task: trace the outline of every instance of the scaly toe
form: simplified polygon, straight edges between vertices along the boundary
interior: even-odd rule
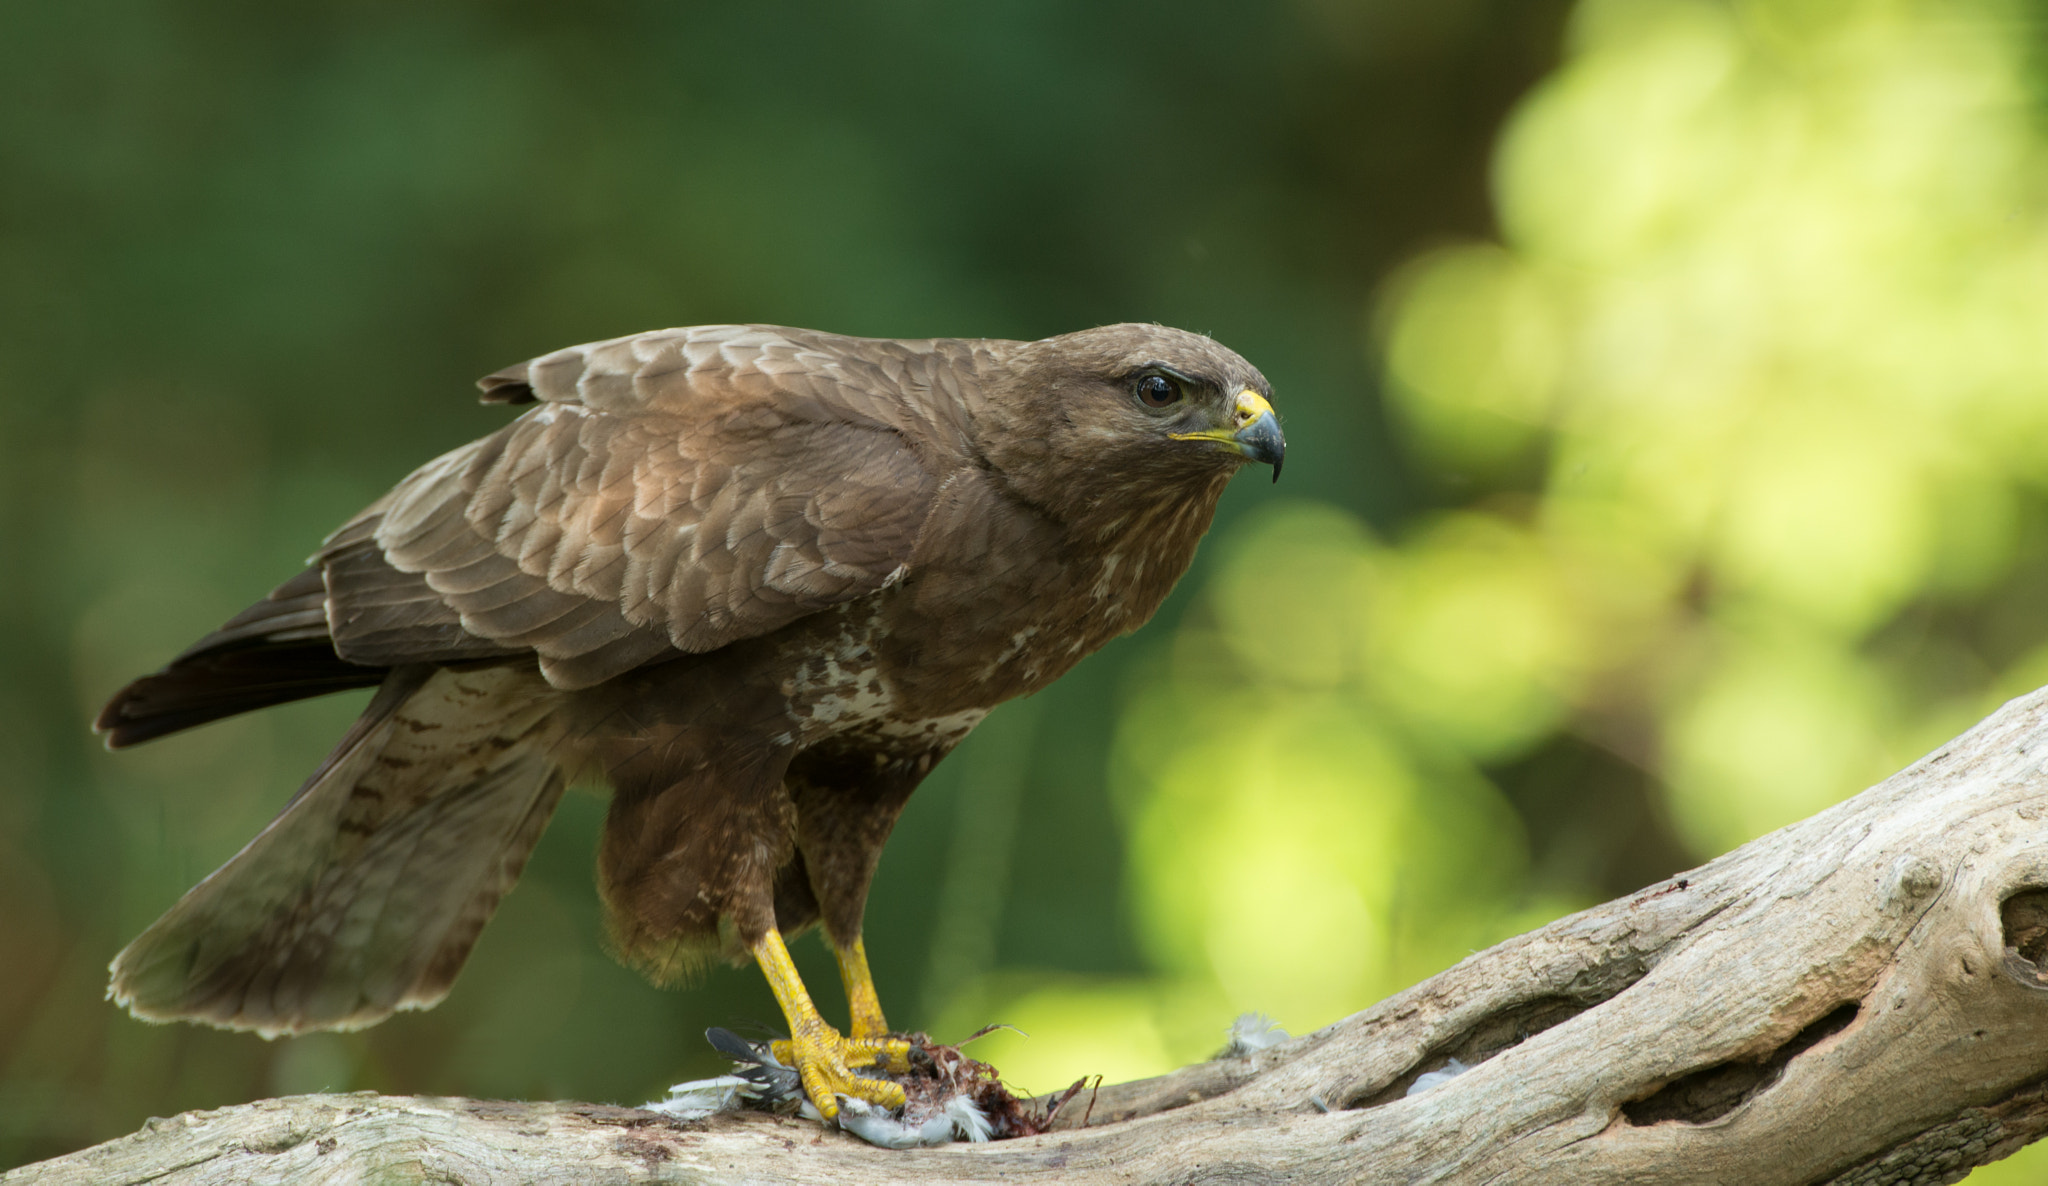
[[[884,1071],[907,1071],[909,1043],[899,1039],[848,1039],[826,1025],[814,1031],[771,1043],[770,1051],[776,1060],[797,1070],[811,1103],[828,1122],[838,1116],[837,1096],[845,1095],[887,1109],[901,1108],[907,1099],[903,1088],[894,1082],[854,1074],[853,1068],[880,1065]]]
[[[910,1068],[909,1056],[912,1044],[907,1040],[898,1038],[868,1038],[846,1037],[841,1039],[845,1065],[850,1068],[878,1065],[883,1071],[893,1074],[906,1073]],[[770,1042],[770,1053],[783,1066],[796,1067],[795,1043],[789,1039],[778,1039]]]
[[[910,1068],[909,1056],[911,1048],[910,1042],[903,1039],[882,1037],[884,1038],[849,1038],[845,1040],[849,1051],[848,1065],[856,1067],[875,1065],[886,1073],[897,1074],[907,1072]]]
[[[893,1111],[904,1106],[907,1098],[904,1087],[892,1081],[849,1074],[844,1074],[821,1086],[829,1088],[833,1101],[833,1114],[837,1112],[837,1096],[842,1095],[859,1099],[883,1109]]]

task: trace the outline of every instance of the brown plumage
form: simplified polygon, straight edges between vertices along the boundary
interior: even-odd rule
[[[138,1015],[278,1033],[359,1026],[440,1000],[571,780],[613,789],[598,877],[620,953],[663,981],[710,953],[756,956],[790,1016],[807,1085],[828,1116],[834,1090],[890,1098],[844,1081],[845,1066],[892,1057],[858,937],[868,884],[895,818],[917,784],[994,704],[1043,687],[1105,641],[1146,621],[1187,566],[1226,481],[1248,457],[1278,465],[1282,446],[1259,372],[1209,338],[1155,326],[1121,325],[1033,342],[863,339],[757,325],[664,330],[560,351],[482,379],[485,401],[532,406],[505,428],[425,465],[328,538],[305,571],[106,705],[97,725],[120,747],[215,718],[345,687],[379,687],[367,711],[274,823],[115,958],[110,993]],[[781,935],[821,920],[855,999],[853,1040],[824,1028],[781,952]]]

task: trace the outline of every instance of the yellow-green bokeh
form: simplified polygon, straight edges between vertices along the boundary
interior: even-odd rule
[[[2019,8],[2000,3],[1585,0],[1574,14],[1567,62],[1518,107],[1495,155],[1501,238],[1433,248],[1399,269],[1366,319],[1402,433],[1449,497],[1383,541],[1336,509],[1303,504],[1247,519],[1224,541],[1204,612],[1185,624],[1126,709],[1118,784],[1132,836],[1133,900],[1161,977],[1317,1026],[1547,909],[1523,879],[1515,816],[1494,806],[1487,773],[1562,734],[1603,744],[1653,776],[1675,831],[1701,859],[1816,811],[1888,774],[2045,675],[2041,648],[1984,645],[1980,599],[2040,568],[2039,500],[2048,469],[2048,152]],[[1432,942],[1405,932],[1406,912],[1424,902]]]

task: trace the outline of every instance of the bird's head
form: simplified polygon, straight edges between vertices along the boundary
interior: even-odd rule
[[[1189,488],[1214,488],[1249,461],[1271,465],[1277,481],[1286,448],[1266,379],[1243,358],[1205,336],[1157,325],[1119,324],[1021,344],[1002,381],[991,389],[986,413],[1001,431],[985,436],[991,460],[1032,502],[1056,510],[1118,496],[1172,498]]]

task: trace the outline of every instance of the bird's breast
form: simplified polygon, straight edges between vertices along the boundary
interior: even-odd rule
[[[795,656],[793,667],[782,685],[790,728],[786,740],[804,748],[828,739],[871,739],[877,749],[945,749],[960,741],[986,714],[990,705],[969,694],[964,701],[933,703],[903,685],[900,662],[892,662],[892,644],[882,612],[871,605],[857,603],[833,612],[831,625]]]

